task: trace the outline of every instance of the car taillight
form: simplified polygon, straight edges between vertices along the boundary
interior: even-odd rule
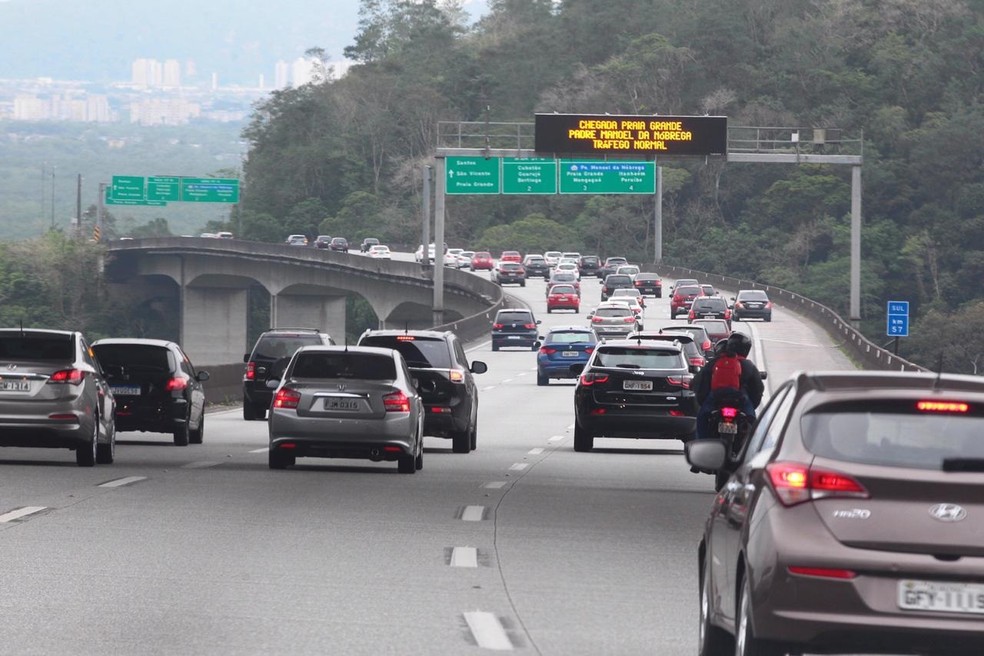
[[[771,301],[767,301],[765,305],[766,309],[772,309],[773,305]]]
[[[633,316],[628,316],[623,318],[623,322],[628,323],[633,323],[637,320],[636,319],[633,312]]]
[[[535,323],[526,323],[528,324],[524,324],[524,328],[528,330],[533,330],[537,327]]]
[[[273,407],[277,408],[292,409],[297,408],[301,398],[301,394],[296,390],[289,388],[281,388],[276,394],[273,400]]]
[[[744,306],[743,302],[739,301],[736,301],[734,305],[735,309],[739,309],[744,308]]]
[[[593,353],[594,349],[594,347],[587,347],[584,349],[585,353],[589,355]]]
[[[384,407],[387,412],[410,412],[410,404],[409,399],[401,389],[386,395],[383,398]]]
[[[592,323],[599,323],[603,322],[603,318],[598,316],[596,316],[592,318]]]
[[[635,281],[634,284],[635,287],[642,287],[644,283],[641,281]]]
[[[186,390],[189,384],[185,378],[176,376],[169,379],[166,384],[165,390],[169,392]]]
[[[916,406],[918,411],[922,412],[945,413],[951,413],[961,414],[969,412],[969,405],[964,402],[936,401],[919,401]]]
[[[695,356],[689,359],[691,365],[695,366],[702,367],[706,364],[706,360],[703,357]]]
[[[82,383],[85,376],[85,372],[81,370],[72,368],[74,369],[66,369],[57,371],[52,374],[47,382],[49,383],[78,385]]]
[[[255,362],[251,361],[247,363],[245,375],[245,379],[250,381],[255,380],[256,372],[256,366]]]
[[[695,319],[695,313],[693,309],[691,309],[691,310],[688,314],[688,320],[692,321],[693,320]]]
[[[726,309],[725,312],[724,316],[726,320],[730,320],[732,314],[731,309]]]
[[[580,380],[581,384],[585,386],[590,386],[597,383],[606,383],[609,379],[609,374],[587,373],[581,373]]]
[[[461,371],[457,370],[449,370],[449,378],[451,382],[458,383],[464,383],[464,375]]]
[[[824,568],[800,566],[788,566],[787,571],[792,574],[802,576],[839,579],[846,580],[855,578],[857,575],[856,571],[844,569]]]
[[[498,330],[502,329],[504,326],[504,324],[500,323],[497,323],[493,324],[493,329]]]
[[[830,470],[812,468],[803,464],[791,462],[774,462],[767,465],[768,479],[780,502],[787,507],[808,501],[831,497],[866,498],[870,497],[866,489],[853,477]]]
[[[720,413],[721,411],[721,416],[727,419],[735,419],[738,414],[737,408],[731,407],[722,407]]]
[[[702,343],[702,349],[706,352],[710,350],[712,346],[711,342],[709,339],[705,339]]]
[[[677,386],[681,387],[685,389],[689,389],[692,377],[688,376],[680,377],[668,376],[666,380],[668,384]]]
[[[540,352],[545,355],[552,355],[556,353],[557,349],[552,347],[544,346],[540,348]]]

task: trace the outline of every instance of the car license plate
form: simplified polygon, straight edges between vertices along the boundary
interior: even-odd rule
[[[114,395],[125,396],[139,396],[141,393],[141,387],[137,385],[112,385],[111,389]]]
[[[569,358],[578,357],[579,353],[578,351],[563,351],[562,353],[562,357]]]
[[[650,391],[653,389],[653,385],[652,381],[625,380],[623,383],[623,390],[640,391]]]
[[[324,400],[324,409],[330,411],[356,411],[360,409],[360,404],[358,399],[335,397],[329,397]]]
[[[984,614],[984,584],[937,582],[910,580],[901,580],[898,584],[898,605],[900,609],[969,614]]]
[[[704,318],[714,318],[717,316],[714,314],[702,314],[701,317]]]
[[[718,427],[718,434],[728,434],[737,435],[737,424],[730,422],[719,422]]]
[[[26,381],[16,381],[4,380],[0,382],[0,391],[30,391],[30,382]]]
[[[523,336],[515,335],[511,335],[507,337],[508,339],[513,340],[521,339],[522,337]]]

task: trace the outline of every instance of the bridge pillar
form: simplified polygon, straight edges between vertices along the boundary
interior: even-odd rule
[[[339,344],[345,344],[346,326],[346,296],[331,296],[281,293],[271,296],[271,327],[297,327],[316,328],[326,332]]]
[[[246,289],[199,287],[185,287],[182,291],[182,310],[180,342],[190,358],[196,365],[215,365],[242,362],[243,354],[253,346],[247,343],[247,293]]]

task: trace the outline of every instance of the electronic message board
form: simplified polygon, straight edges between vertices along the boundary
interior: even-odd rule
[[[663,156],[670,155],[724,155],[727,151],[727,116],[646,116],[558,114],[535,114],[535,149],[537,153],[631,155]]]

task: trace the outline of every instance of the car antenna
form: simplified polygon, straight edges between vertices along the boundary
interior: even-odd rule
[[[933,391],[939,391],[941,384],[941,380],[943,368],[943,352],[942,348],[939,354],[937,370],[937,375],[934,381],[933,386]]]
[[[408,335],[409,331],[409,330],[408,326],[409,322],[407,319],[405,322],[405,335]]]

